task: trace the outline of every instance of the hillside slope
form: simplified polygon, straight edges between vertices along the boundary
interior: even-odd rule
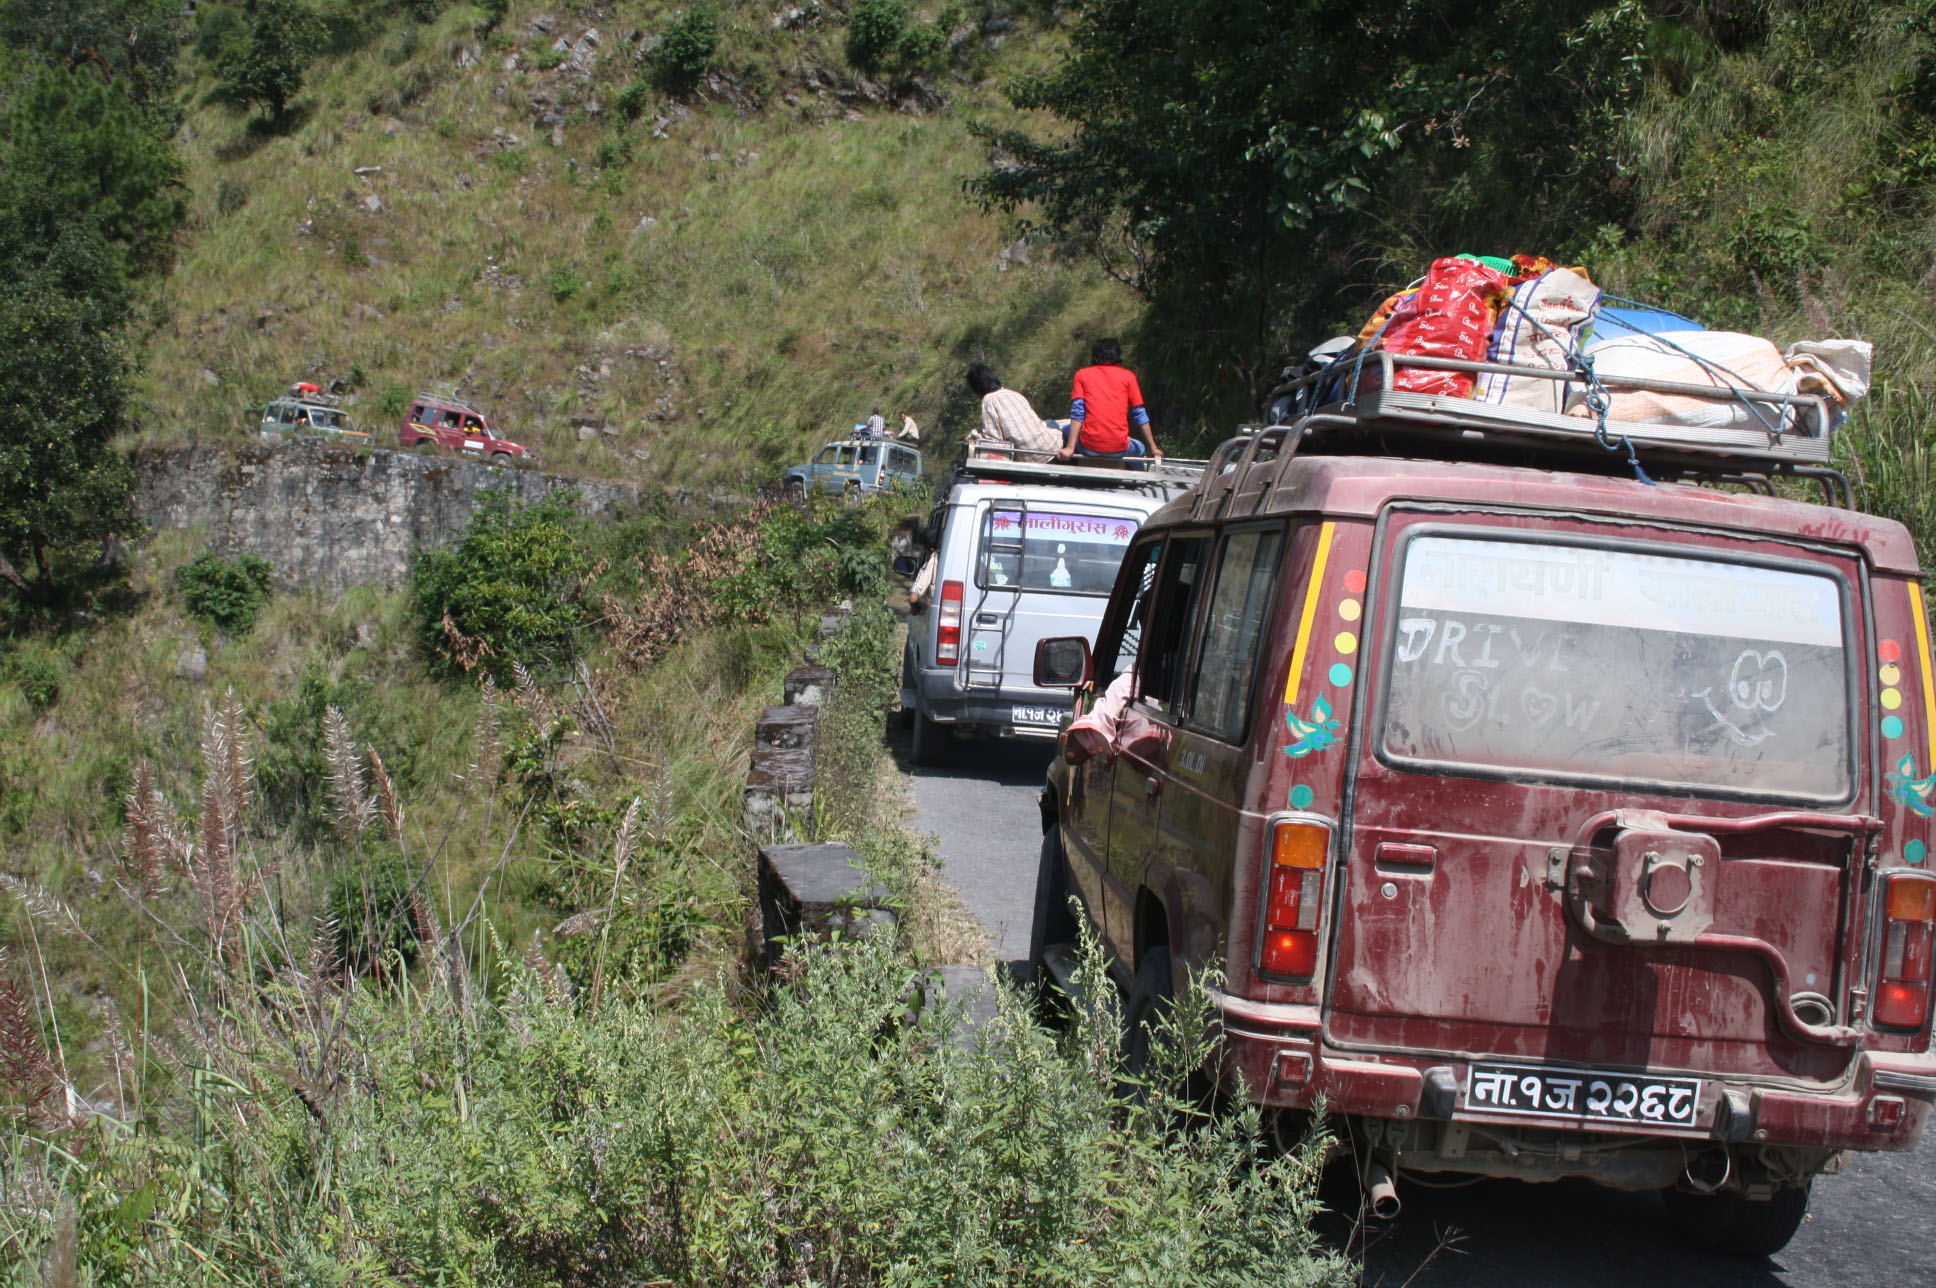
[[[206,100],[207,69],[190,56],[198,97],[181,132],[192,212],[172,274],[157,287],[167,310],[148,347],[146,441],[242,439],[253,430],[249,412],[295,377],[350,380],[361,417],[392,434],[398,400],[419,388],[451,388],[494,409],[511,435],[538,447],[547,466],[643,482],[755,484],[877,406],[908,411],[931,430],[969,404],[957,384],[966,361],[987,359],[1046,409],[1057,403],[1089,337],[1122,329],[1139,306],[1091,266],[1005,250],[1013,234],[962,196],[961,180],[988,162],[967,122],[1007,115],[999,81],[1042,57],[1054,34],[987,4],[952,28],[958,51],[935,76],[865,79],[846,62],[838,13],[723,3],[717,71],[683,101],[651,87],[645,51],[676,7],[650,2],[578,7],[516,3],[489,33],[479,9],[459,4],[424,26],[399,17],[348,54],[315,62],[285,135],[264,133],[234,108]]]

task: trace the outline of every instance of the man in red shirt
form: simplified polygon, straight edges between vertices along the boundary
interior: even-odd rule
[[[1132,427],[1153,459],[1161,459],[1136,375],[1122,365],[1120,342],[1114,339],[1101,339],[1092,343],[1092,365],[1076,371],[1072,388],[1071,435],[1057,458],[1065,461],[1076,455],[1091,459],[1084,463],[1119,466],[1125,457],[1132,455]]]

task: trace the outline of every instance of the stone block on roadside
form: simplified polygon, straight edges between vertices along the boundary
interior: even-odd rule
[[[852,849],[840,843],[770,844],[759,849],[758,885],[761,920],[761,957],[767,970],[776,967],[784,953],[785,941],[803,936],[864,935],[892,930],[897,920],[886,904],[890,892],[867,872]]]
[[[786,676],[784,683],[784,699],[786,703],[809,707],[823,706],[830,699],[837,679],[835,671],[830,667],[809,665],[796,668]]]
[[[789,705],[766,708],[756,723],[756,745],[760,747],[788,749],[809,747],[813,739],[817,713],[812,708],[804,705]]]

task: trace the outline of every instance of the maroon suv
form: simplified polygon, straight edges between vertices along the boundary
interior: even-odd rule
[[[478,409],[458,400],[431,395],[418,395],[399,429],[400,443],[407,448],[438,448],[468,453],[506,462],[515,459],[535,460],[535,452],[523,445],[500,435],[488,416]]]
[[[1930,1001],[1936,893],[1929,852],[1936,795],[1936,685],[1915,545],[1900,523],[1772,494],[1766,472],[1814,477],[1832,503],[1826,439],[1786,434],[1753,446],[1683,443],[1630,426],[1649,474],[1589,442],[1545,452],[1540,435],[1571,427],[1487,423],[1500,410],[1362,394],[1354,406],[1227,442],[1196,489],[1150,516],[1128,549],[1092,655],[1077,637],[1039,645],[1036,682],[1081,685],[1086,720],[1104,697],[1112,742],[1101,753],[1064,731],[1064,757],[1050,769],[1032,956],[1044,978],[1068,979],[1078,914],[1100,933],[1126,998],[1132,1062],[1141,1028],[1195,969],[1217,965],[1223,1085],[1290,1123],[1320,1103],[1344,1120],[1376,1212],[1395,1213],[1404,1176],[1453,1173],[1662,1190],[1674,1223],[1704,1247],[1758,1256],[1782,1247],[1804,1217],[1811,1183],[1856,1151],[1909,1150],[1921,1136],[1936,1089]],[[1752,491],[1696,484],[1764,473]]]

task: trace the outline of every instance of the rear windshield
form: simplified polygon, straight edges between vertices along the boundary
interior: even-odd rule
[[[1403,550],[1383,738],[1384,757],[1393,762],[1523,773],[1535,777],[1616,781],[1822,802],[1846,800],[1852,790],[1849,678],[1844,652],[1844,583],[1826,573],[1577,545],[1418,535]]]
[[[996,502],[984,517],[976,571],[979,586],[1068,594],[1106,596],[1112,591],[1117,571],[1140,522],[1138,516],[1120,511],[1089,511],[1060,506],[1053,509],[1032,509]]]

